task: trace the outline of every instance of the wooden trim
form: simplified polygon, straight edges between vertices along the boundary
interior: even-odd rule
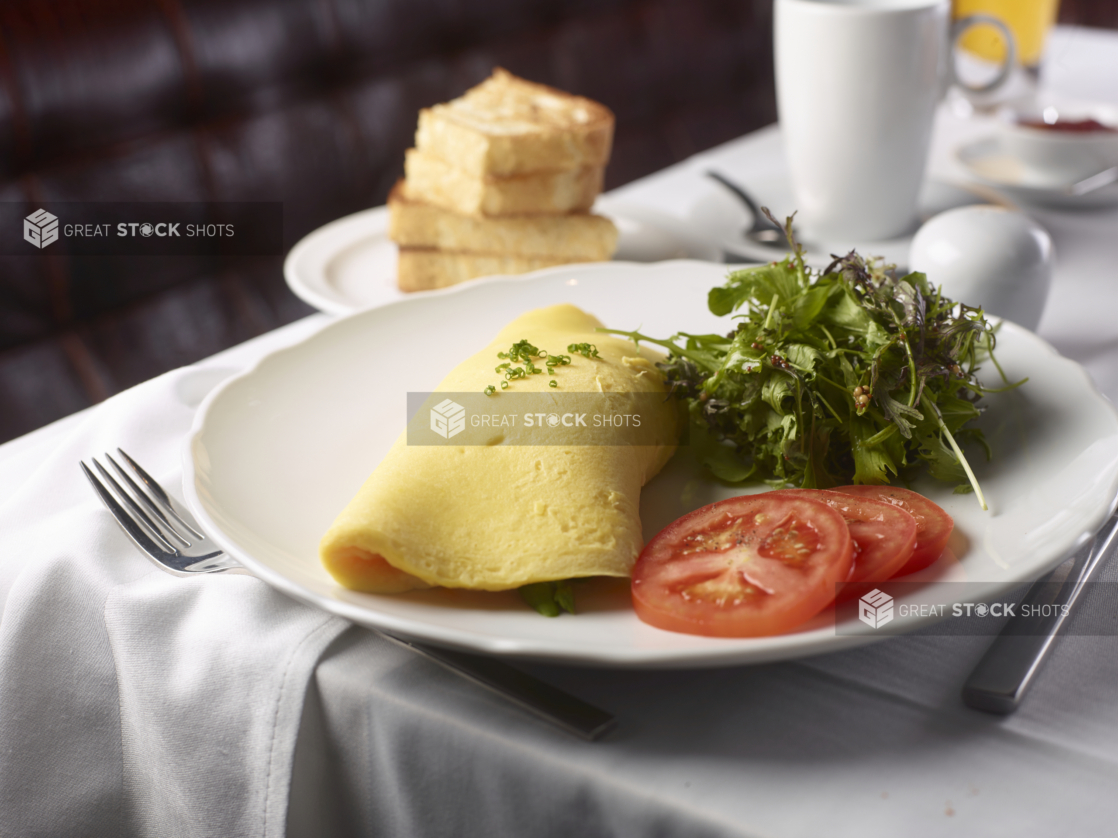
[[[92,403],[101,402],[113,394],[113,389],[105,379],[98,368],[96,360],[83,339],[73,330],[59,334],[57,339],[80,382],[85,393]]]

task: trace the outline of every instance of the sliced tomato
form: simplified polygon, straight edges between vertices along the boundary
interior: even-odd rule
[[[889,503],[902,509],[912,515],[916,522],[916,544],[911,557],[895,575],[902,576],[924,569],[934,563],[943,552],[954,526],[952,518],[936,504],[916,492],[899,487],[879,485],[853,485],[838,488],[834,491]]]
[[[878,584],[896,575],[912,556],[916,542],[917,526],[914,517],[899,506],[856,495],[824,490],[804,489],[779,490],[773,494],[803,497],[827,504],[841,514],[848,527],[853,543],[853,563],[850,577],[839,591],[837,599],[841,601],[865,594]]]
[[[834,601],[836,586],[848,577],[852,561],[852,543],[846,523],[837,511],[813,500],[764,494],[729,499],[696,510],[663,529],[643,550],[633,569],[632,592],[635,611],[640,619],[661,629],[709,636],[740,637],[779,634],[804,623]]]

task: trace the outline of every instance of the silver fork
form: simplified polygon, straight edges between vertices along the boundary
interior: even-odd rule
[[[108,452],[105,457],[130,491],[125,491],[122,485],[93,457],[93,465],[103,479],[116,493],[116,498],[83,462],[79,464],[95,491],[133,543],[160,568],[176,576],[189,576],[201,573],[228,572],[248,574],[247,569],[216,546],[196,526],[186,522],[189,514],[177,507],[158,483],[119,447],[118,452],[148,491],[144,492]],[[118,502],[117,497],[128,507],[129,512]]]
[[[136,546],[163,570],[180,577],[214,573],[237,573],[251,575],[245,567],[225,553],[204,534],[190,514],[180,507],[153,478],[119,447],[116,451],[133,472],[139,483],[107,452],[105,457],[119,477],[119,481],[95,458],[90,458],[100,478],[82,461],[80,467],[113,517]],[[575,735],[590,741],[596,740],[615,726],[615,718],[608,713],[516,668],[495,659],[447,649],[436,649],[372,629],[381,637],[418,653],[477,684],[498,694],[537,716]]]

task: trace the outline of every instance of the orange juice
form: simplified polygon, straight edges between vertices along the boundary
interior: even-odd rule
[[[955,18],[976,14],[987,14],[998,18],[1008,26],[1016,41],[1018,62],[1027,67],[1033,67],[1039,64],[1047,32],[1055,21],[1058,9],[1059,0],[953,0],[953,13]],[[1001,61],[1005,51],[1005,45],[999,32],[994,27],[982,25],[969,28],[959,41],[962,47],[979,57],[994,61]]]

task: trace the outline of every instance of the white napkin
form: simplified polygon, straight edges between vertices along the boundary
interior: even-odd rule
[[[128,541],[79,472],[78,460],[123,447],[175,496],[181,498],[180,448],[200,399],[232,369],[187,367],[140,385],[65,423],[67,433],[41,433],[17,442],[0,462],[0,649],[0,835],[283,836],[292,757],[308,680],[323,651],[349,623],[292,601],[252,577],[224,575],[182,580],[159,570]]]

